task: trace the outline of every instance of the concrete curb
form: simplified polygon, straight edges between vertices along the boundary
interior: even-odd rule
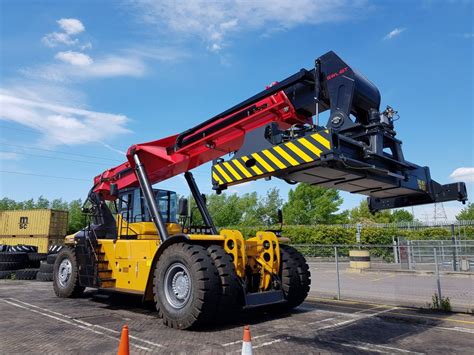
[[[434,271],[426,270],[404,270],[382,269],[364,269],[362,270],[351,270],[352,272],[367,273],[396,273],[405,274],[418,275],[416,274],[423,275],[432,275],[436,273]],[[440,275],[444,275],[465,276],[474,276],[474,272],[452,271],[440,271]]]

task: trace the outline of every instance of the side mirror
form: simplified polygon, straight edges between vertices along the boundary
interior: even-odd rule
[[[117,184],[112,183],[111,185],[110,183],[110,195],[113,197],[117,198],[118,196],[118,189]]]
[[[281,209],[278,209],[277,211],[278,219],[278,223],[281,224],[283,223],[283,214]]]
[[[186,198],[181,198],[179,199],[178,214],[181,216],[188,216],[188,199]]]

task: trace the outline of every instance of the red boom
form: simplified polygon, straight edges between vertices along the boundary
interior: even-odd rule
[[[132,155],[138,153],[141,161],[145,167],[150,184],[154,184],[190,170],[225,154],[234,152],[242,146],[246,133],[272,122],[278,122],[281,129],[286,129],[295,124],[311,123],[307,117],[297,114],[293,106],[284,92],[280,91],[275,94],[267,97],[254,104],[251,113],[232,123],[215,130],[207,136],[193,141],[192,137],[197,137],[201,133],[219,125],[230,117],[246,111],[248,107],[212,122],[191,134],[188,138],[192,143],[186,145],[182,148],[175,148],[176,141],[178,134],[158,140],[131,146],[127,153],[127,162],[106,171],[94,178],[94,192],[100,192],[107,199],[115,199],[110,193],[110,184],[116,184],[119,189],[138,186],[138,181],[134,171],[135,165]]]

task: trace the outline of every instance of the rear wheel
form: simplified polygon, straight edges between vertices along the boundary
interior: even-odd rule
[[[217,270],[220,282],[219,298],[217,306],[217,313],[219,320],[225,321],[231,319],[236,316],[241,309],[242,305],[242,287],[237,276],[234,265],[231,258],[220,245],[210,245],[207,249],[208,254],[212,259]]]
[[[280,274],[283,290],[287,299],[286,308],[293,308],[298,306],[304,301],[308,294],[310,286],[310,275],[309,268],[303,255],[293,247],[284,244],[280,245],[281,257]]]
[[[160,315],[163,319],[164,324],[172,328],[183,329],[206,323],[215,318],[219,296],[219,282],[218,273],[211,258],[203,246],[184,243],[177,243],[169,246],[158,259],[155,270],[153,285],[155,303]]]
[[[78,270],[77,261],[74,250],[68,247],[69,248],[64,248],[58,253],[54,264],[53,273],[53,285],[55,293],[58,297],[67,298],[78,297],[84,292],[85,287],[79,285]]]

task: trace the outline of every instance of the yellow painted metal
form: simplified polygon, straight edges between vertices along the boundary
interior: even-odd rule
[[[115,288],[144,293],[149,274],[151,270],[153,258],[159,246],[159,240],[131,240],[119,239],[115,240],[107,239],[101,239],[99,242],[101,252],[105,253],[104,260],[109,261],[108,266],[112,271],[111,278],[115,279],[114,289]]]
[[[273,275],[278,275],[280,264],[280,252],[279,241],[277,237],[273,232],[260,231],[257,232],[255,237],[250,238],[245,241],[246,251],[249,266],[254,273],[258,272],[260,275],[260,292],[268,289]]]
[[[139,239],[99,239],[99,259],[109,262],[100,266],[100,275],[105,275],[113,281],[104,282],[102,287],[142,294],[145,293],[149,275],[153,272],[153,259],[160,245],[160,241],[155,231],[155,238]],[[221,230],[220,235],[193,234],[189,236],[190,241],[201,241],[222,245],[224,249],[232,258],[237,276],[245,280],[246,270],[250,269],[252,273],[261,275],[259,288],[261,291],[269,289],[272,279],[272,275],[279,274],[280,258],[279,240],[273,232],[257,232],[255,237],[245,240],[240,231],[234,230]]]
[[[117,215],[116,221],[119,238],[122,237],[130,238],[131,237],[136,237],[136,239],[151,239],[155,240],[160,238],[155,225],[153,222],[137,222],[129,223],[123,219],[121,215]],[[182,228],[180,224],[174,223],[168,223],[166,224],[169,235],[177,234],[182,232]]]
[[[48,209],[39,209],[37,210],[16,210],[0,211],[0,236],[3,237],[21,236],[48,237],[52,236],[56,238],[65,236],[68,223],[68,212]]]
[[[220,235],[224,238],[224,249],[227,253],[231,255],[234,265],[237,276],[244,279],[245,274],[245,270],[247,263],[246,246],[244,238],[241,232],[237,230],[227,230],[225,229],[220,231]]]
[[[302,138],[298,141],[302,144],[308,149],[319,157],[320,157],[322,150],[317,147],[309,142],[309,141],[304,138]]]
[[[331,147],[329,140],[324,137],[320,134],[313,134],[312,137],[326,148],[328,149],[332,148]],[[325,132],[328,133],[327,129]]]
[[[328,153],[331,149],[331,138],[328,130],[293,139],[292,141],[282,143],[245,156],[234,158],[227,161],[218,162],[212,166],[212,177],[214,185],[222,185],[229,186],[264,177],[273,175],[277,172],[297,166],[314,162],[321,159],[322,154]]]
[[[289,142],[285,145],[300,157],[306,162],[309,162],[315,160],[309,156],[299,148],[293,143],[291,142]]]

